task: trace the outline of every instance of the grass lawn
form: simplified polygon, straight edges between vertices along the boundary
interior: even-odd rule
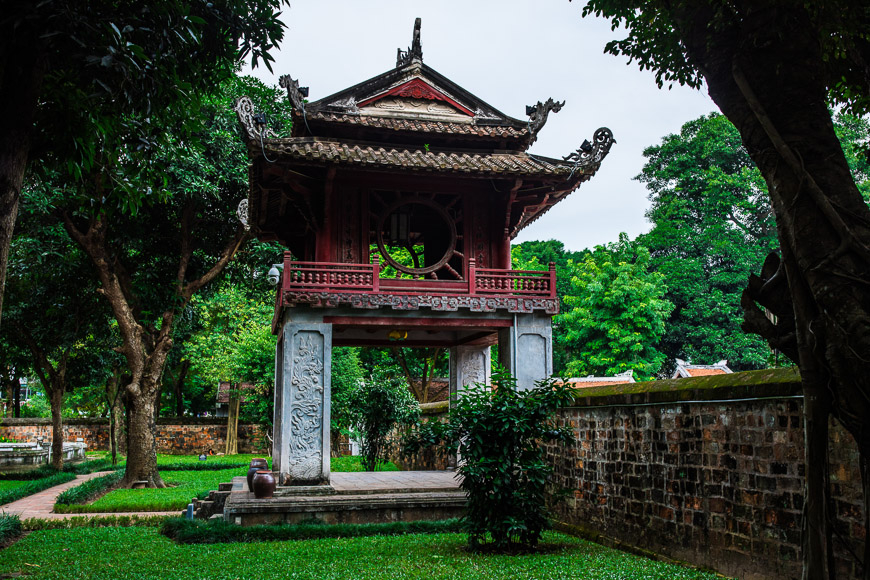
[[[203,497],[210,490],[216,490],[220,483],[231,481],[234,477],[242,474],[239,468],[214,471],[162,471],[161,475],[165,483],[171,487],[163,489],[118,489],[109,493],[92,503],[82,507],[81,513],[88,512],[123,512],[183,510],[194,496]]]
[[[464,551],[465,536],[456,534],[420,535],[260,543],[178,546],[151,528],[83,528],[71,530],[53,530],[34,532],[3,551],[0,560],[0,577],[22,573],[32,580],[49,579],[75,580],[128,579],[180,580],[201,579],[225,580],[348,579],[417,579],[644,580],[715,580],[720,576],[647,560],[563,535],[548,532],[544,541],[553,550],[545,554],[514,556],[477,555]]]
[[[19,488],[27,485],[31,481],[11,480],[0,480],[0,492]]]
[[[68,510],[73,513],[168,511],[184,510],[193,496],[204,498],[210,490],[216,490],[219,483],[230,482],[234,476],[246,475],[250,460],[254,455],[213,456],[204,462],[200,462],[197,456],[158,455],[158,466],[200,465],[209,461],[244,464],[244,467],[211,471],[204,470],[190,471],[160,470],[160,474],[169,488],[161,489],[120,489],[112,491],[90,504],[78,506]],[[332,458],[332,471],[362,471],[360,457],[350,457]],[[396,471],[397,467],[391,462],[378,467],[380,471]]]

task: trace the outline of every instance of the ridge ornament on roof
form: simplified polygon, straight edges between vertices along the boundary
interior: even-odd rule
[[[544,104],[539,101],[533,106],[526,106],[526,114],[530,117],[529,128],[531,136],[530,144],[536,141],[538,132],[542,129],[546,122],[550,112],[558,113],[565,104],[565,101],[559,102],[549,98]]]
[[[573,162],[575,167],[585,167],[598,165],[608,153],[611,147],[615,142],[613,135],[610,129],[604,127],[597,129],[594,135],[592,144],[588,140],[584,140],[579,149],[567,156],[563,157],[563,161]]]
[[[279,85],[287,90],[288,97],[294,109],[300,111],[304,110],[304,98],[307,98],[309,94],[309,87],[299,87],[299,80],[295,80],[289,75],[282,75],[279,79]]]
[[[398,68],[412,64],[415,61],[422,63],[421,30],[421,18],[417,17],[415,21],[413,33],[412,44],[408,50],[403,51],[401,48],[397,49],[397,57],[396,68]]]

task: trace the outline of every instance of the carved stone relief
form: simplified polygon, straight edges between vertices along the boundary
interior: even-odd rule
[[[468,121],[469,117],[443,101],[434,101],[421,98],[413,98],[401,97],[388,97],[380,99],[360,109],[361,114],[380,116],[391,114],[422,116],[444,117],[459,121]]]
[[[290,451],[287,471],[292,479],[315,480],[321,478],[323,439],[323,398],[324,393],[323,376],[323,340],[321,334],[314,332],[298,332],[294,338],[294,355],[292,363],[291,379],[292,393],[289,403],[289,413],[284,415],[290,419]]]

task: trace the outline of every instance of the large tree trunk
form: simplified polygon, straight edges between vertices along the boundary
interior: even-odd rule
[[[53,468],[59,471],[63,469],[64,458],[63,457],[63,446],[64,440],[62,414],[62,405],[64,394],[64,385],[53,385],[48,391],[50,403],[52,428],[51,459],[51,464]]]
[[[157,466],[156,425],[155,421],[156,413],[155,405],[157,396],[155,392],[149,396],[143,395],[130,397],[128,409],[127,458],[125,475],[123,481],[124,485],[130,486],[137,482],[143,481],[147,482],[147,487],[161,488],[166,487],[158,472]],[[127,387],[128,394],[133,390],[138,390],[138,386],[134,384]]]
[[[778,2],[759,0],[736,2],[732,26],[712,31],[709,22],[724,22],[716,13],[726,5],[710,2],[681,3],[673,14],[678,32],[684,42],[690,59],[702,72],[714,101],[737,128],[748,151],[765,178],[775,214],[795,317],[799,360],[806,403],[807,459],[815,461],[827,444],[826,420],[829,407],[856,439],[862,457],[870,453],[870,431],[864,427],[870,411],[870,211],[860,195],[839,144],[827,105],[827,91],[818,35],[801,6],[786,9]],[[804,579],[820,580],[831,577],[831,557],[824,501],[827,483],[813,472],[821,471],[808,466],[804,566]]]
[[[34,117],[45,69],[45,63],[38,38],[26,43],[21,37],[14,39],[6,38],[0,46],[0,131],[0,321],[2,321],[2,309],[9,249],[17,216],[20,194],[31,145]]]
[[[241,396],[239,392],[239,384],[234,385],[230,384],[230,395],[228,403],[228,422],[225,455],[236,455],[238,452],[238,429],[239,415]]]

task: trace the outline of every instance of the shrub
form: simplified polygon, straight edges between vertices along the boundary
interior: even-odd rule
[[[20,535],[23,531],[22,524],[18,516],[4,513],[0,513],[0,547],[8,541]]]
[[[547,525],[546,492],[552,468],[545,462],[542,442],[547,440],[570,441],[570,430],[557,428],[550,420],[553,411],[573,400],[573,389],[549,380],[541,381],[531,390],[517,390],[515,378],[502,369],[494,373],[492,389],[480,384],[465,389],[455,402],[446,423],[434,422],[418,424],[407,440],[406,451],[412,453],[418,449],[443,441],[459,446],[458,470],[462,477],[461,487],[467,493],[468,505],[465,523],[471,549],[479,549],[490,540],[496,550],[509,550],[519,547],[535,547]]]

